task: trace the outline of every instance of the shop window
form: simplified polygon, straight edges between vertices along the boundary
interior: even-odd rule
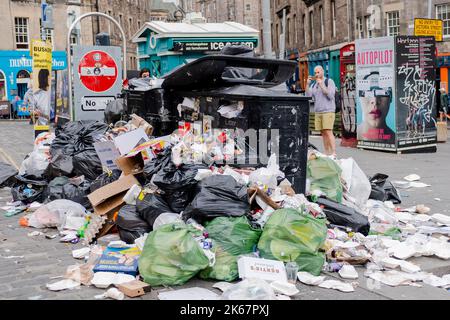
[[[6,79],[4,74],[0,69],[0,100],[6,100],[7,98],[6,83]]]
[[[23,70],[19,71],[16,77],[17,88],[18,92],[17,95],[22,99],[23,99],[25,94],[28,89],[29,84],[30,80],[30,75],[26,70]]]

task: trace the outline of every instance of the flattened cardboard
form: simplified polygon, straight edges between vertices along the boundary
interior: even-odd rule
[[[138,129],[125,133],[115,138],[114,142],[119,151],[121,155],[126,155],[136,147],[145,142],[149,141],[149,139],[143,128],[138,128]]]
[[[94,209],[94,213],[101,215],[105,214],[118,207],[124,203],[123,198],[124,194],[135,184],[140,185],[139,183],[133,175],[126,175],[118,180],[103,187],[99,189],[88,195],[88,199],[89,199]]]
[[[116,164],[119,169],[125,174],[123,175],[131,175],[135,174],[142,173],[144,169],[144,160],[142,154],[143,153],[139,153],[133,156],[123,156],[116,159]]]
[[[264,192],[260,189],[256,187],[248,188],[249,200],[250,205],[255,199],[257,195],[267,204],[271,207],[276,210],[281,209],[281,207],[275,202]]]
[[[101,162],[103,167],[106,167],[111,170],[118,169],[117,165],[116,165],[115,161],[119,156],[120,158],[120,154],[115,145],[113,141],[100,141],[102,142],[98,142],[94,143],[94,147]]]
[[[284,263],[280,261],[249,257],[243,257],[239,258],[238,262],[238,266],[239,278],[243,279],[248,278],[255,278],[270,281],[282,281],[287,282],[287,277],[285,268]]]
[[[127,296],[132,298],[144,295],[146,293],[151,291],[151,289],[150,285],[144,282],[137,280],[135,280],[130,282],[117,285],[117,288]]]

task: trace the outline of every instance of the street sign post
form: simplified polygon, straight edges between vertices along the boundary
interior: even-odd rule
[[[431,19],[415,18],[414,23],[414,35],[417,36],[434,36],[436,41],[439,42],[443,41],[443,21],[438,19]]]
[[[67,46],[68,68],[69,106],[71,120],[103,120],[104,116],[104,110],[108,102],[114,99],[121,91],[123,82],[126,78],[127,71],[126,64],[126,37],[123,29],[117,21],[108,15],[98,12],[91,12],[80,16],[73,22],[68,31],[66,39]],[[72,62],[72,53],[71,34],[76,25],[84,19],[92,16],[100,16],[106,18],[116,25],[120,32],[122,37],[122,48],[111,46],[75,46],[73,51],[74,55]]]
[[[103,120],[105,107],[110,101],[115,100],[115,97],[121,92],[122,86],[122,80],[120,76],[122,72],[121,63],[121,52],[119,47],[109,46],[76,46],[74,49],[74,69],[75,73],[74,80],[75,115],[74,120]]]

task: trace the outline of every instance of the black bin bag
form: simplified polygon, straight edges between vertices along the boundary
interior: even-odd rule
[[[378,173],[369,179],[372,189],[369,199],[377,200],[382,201],[391,201],[395,204],[401,204],[401,197],[399,192],[387,178],[390,176]]]
[[[90,187],[90,191],[93,192],[98,189],[111,183],[114,182],[120,178],[122,172],[119,170],[115,169],[110,172],[111,173],[105,172],[103,173],[99,176],[92,182]]]
[[[77,185],[70,183],[66,184],[63,188],[63,199],[67,199],[80,204],[88,210],[92,210],[92,205],[87,196],[90,194],[90,187],[91,185],[89,181],[84,180],[81,184]]]
[[[146,194],[142,200],[138,198],[136,204],[137,211],[140,217],[147,222],[150,227],[153,228],[153,224],[158,216],[163,213],[172,212],[170,207],[160,194]]]
[[[129,244],[133,244],[135,239],[139,238],[146,233],[149,233],[152,229],[145,220],[142,219],[137,212],[136,206],[132,205],[124,205],[119,211],[116,222],[121,240]]]
[[[87,149],[81,152],[74,155],[73,160],[74,168],[74,172],[78,177],[83,175],[86,179],[90,180],[94,180],[103,173],[103,170],[101,162],[95,150],[96,149]]]
[[[44,196],[44,202],[49,202],[60,199],[64,199],[63,192],[63,187],[69,183],[69,178],[67,177],[57,177],[55,178],[49,182],[48,186],[45,188],[43,198]]]
[[[358,232],[366,236],[369,234],[370,228],[370,224],[367,217],[353,209],[344,205],[328,199],[324,198],[319,198],[317,202],[322,208],[323,206],[323,211],[326,216],[328,221],[332,224],[340,226],[349,227],[355,232]]]
[[[38,177],[31,175],[25,175],[21,176],[19,175],[15,175],[16,183],[12,186],[11,191],[12,196],[14,201],[21,201],[26,204],[30,204],[35,201],[42,203],[44,200],[44,191],[48,183],[42,177]]]
[[[211,220],[217,217],[237,217],[245,215],[249,213],[250,209],[247,187],[239,184],[233,177],[225,175],[214,175],[201,181],[199,185],[200,192],[195,197],[193,201],[186,208],[182,216],[185,221],[191,217],[198,222],[201,223]]]
[[[72,176],[73,168],[73,161],[72,156],[61,154],[57,154],[51,161],[48,166],[44,172],[44,176],[46,176],[50,180],[54,178],[63,176],[70,177]]]
[[[4,187],[8,187],[12,186],[15,180],[15,178],[14,178],[18,173],[18,171],[11,165],[7,163],[1,162],[0,163],[0,188]]]

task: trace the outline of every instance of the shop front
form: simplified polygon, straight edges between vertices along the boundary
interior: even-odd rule
[[[178,67],[206,55],[213,54],[218,54],[227,44],[240,45],[246,45],[252,49],[256,49],[258,45],[259,32],[256,30],[241,24],[233,22],[217,23],[169,23],[158,21],[148,22],[137,32],[133,38],[133,42],[138,43],[138,50],[139,68],[149,68],[151,76],[160,77]]]
[[[32,75],[32,60],[29,51],[20,51],[0,51],[0,99],[5,102],[9,101],[14,116],[28,116],[29,112],[23,101],[25,94],[29,88]],[[67,65],[66,53],[63,51],[54,51],[53,54],[52,95],[56,97],[55,93],[57,80],[59,71],[66,69]],[[52,107],[54,111],[56,103],[56,99],[52,99]]]
[[[329,50],[322,50],[322,51],[310,53],[308,55],[308,64],[309,74],[313,75],[314,73],[314,68],[317,66],[322,66],[324,70],[325,74],[325,77],[330,77],[329,62]]]

